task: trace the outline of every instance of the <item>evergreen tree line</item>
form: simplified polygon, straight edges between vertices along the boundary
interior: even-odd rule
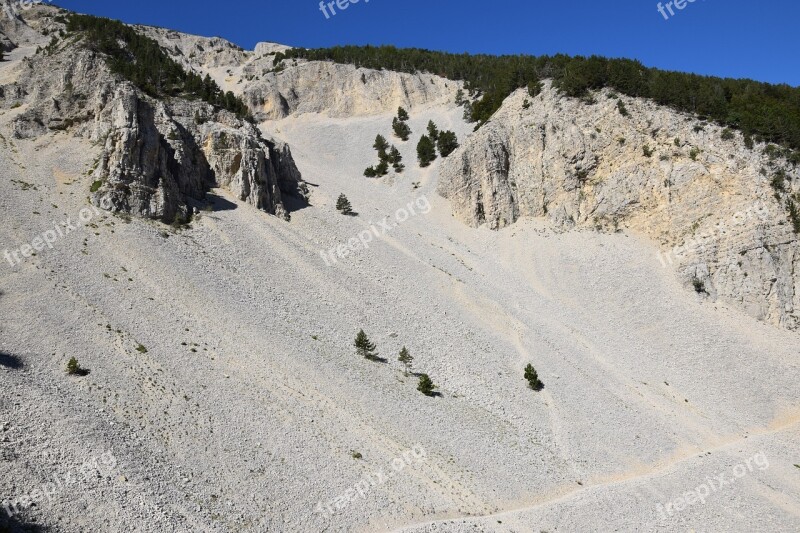
[[[168,55],[155,40],[140,34],[130,27],[118,21],[94,16],[73,14],[69,18],[67,25],[68,33],[82,33],[91,48],[107,57],[107,63],[111,71],[126,78],[147,94],[154,97],[177,96],[202,100],[218,108],[227,110],[236,114],[239,118],[251,120],[250,113],[245,103],[230,91],[224,92],[207,74],[204,78],[193,72],[188,72]]]
[[[796,150],[800,149],[800,88],[771,84],[744,79],[732,79],[666,71],[646,67],[636,60],[559,55],[547,56],[510,55],[505,56],[454,54],[414,48],[402,49],[391,46],[341,46],[321,49],[291,49],[278,56],[319,60],[326,60],[379,70],[384,69],[409,73],[428,72],[453,80],[463,80],[475,103],[466,102],[468,116],[480,125],[489,119],[510,93],[519,88],[528,87],[533,97],[538,91],[540,80],[551,78],[562,93],[572,97],[583,97],[590,91],[608,87],[631,97],[649,98],[656,102],[742,131],[748,138],[780,144]]]

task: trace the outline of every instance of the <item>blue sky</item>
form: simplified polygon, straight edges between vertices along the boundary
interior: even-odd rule
[[[58,5],[72,10],[116,18],[126,22],[156,25],[207,36],[220,36],[251,49],[257,41],[272,41],[296,46],[315,47],[343,44],[389,44],[455,52],[503,54],[523,53],[537,55],[559,53],[637,58],[648,66],[712,75],[748,78],[800,86],[800,40],[797,35],[800,22],[800,1],[783,0],[671,0],[686,4],[682,11],[673,7],[674,17],[665,6],[666,20],[653,0],[459,0],[362,0],[326,17],[320,10],[319,0],[242,0],[235,2],[172,0],[55,0]]]

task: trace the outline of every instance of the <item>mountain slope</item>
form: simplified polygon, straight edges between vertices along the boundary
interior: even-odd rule
[[[309,203],[293,211],[290,223],[250,204],[234,185],[212,188],[193,223],[178,230],[156,221],[93,208],[88,198],[102,154],[135,155],[135,147],[94,142],[94,127],[130,123],[126,98],[80,109],[98,112],[66,129],[37,128],[29,112],[50,109],[47,99],[19,91],[19,105],[0,108],[0,250],[17,251],[66,222],[76,227],[16,264],[0,262],[0,511],[52,480],[70,473],[81,480],[19,511],[15,524],[40,524],[58,531],[402,531],[677,530],[682,529],[795,531],[800,527],[799,432],[797,334],[750,318],[733,307],[687,290],[657,258],[658,247],[645,232],[646,214],[629,213],[640,225],[616,233],[566,225],[565,219],[525,216],[498,231],[465,224],[469,196],[442,199],[436,190],[453,177],[449,168],[478,153],[473,141],[505,127],[489,123],[475,135],[450,97],[409,105],[412,140],[391,138],[391,120],[402,98],[367,102],[356,117],[336,116],[369,93],[327,100],[308,93],[289,115],[257,126],[277,146],[286,143],[309,191]],[[185,125],[184,149],[193,140],[213,169],[239,150],[219,148],[221,131],[258,143],[249,126],[220,111],[209,124],[184,125],[203,104],[154,99],[122,84],[120,89],[156,112],[136,114],[172,145],[169,132]],[[62,57],[65,65],[103,67],[77,48],[30,60],[36,46],[22,45],[0,70],[5,95],[32,84],[24,63]],[[456,133],[464,149],[424,170],[415,165],[415,142],[430,120]],[[699,503],[662,517],[658,508],[748,460],[746,475]],[[377,159],[372,143],[379,133],[397,146],[408,168],[380,179],[364,179],[362,170]],[[406,376],[396,357],[405,345],[415,358],[413,371],[430,374],[441,395],[432,399],[417,392],[417,376]],[[387,362],[370,362],[356,353],[352,340],[363,327]],[[529,390],[522,373],[531,362],[546,385],[539,393]],[[329,86],[352,79],[352,71],[298,63],[295,68],[340,74]],[[226,80],[223,56],[208,71],[226,91],[240,78]],[[345,218],[334,207],[341,192],[360,215]],[[76,357],[89,375],[66,376],[68,358]],[[370,71],[377,84],[401,84],[399,75]],[[42,95],[57,95],[65,70],[53,62],[53,90]],[[554,195],[565,213],[578,214],[567,193]],[[253,54],[219,42],[215,45],[234,58]],[[174,41],[206,44],[205,39],[178,35]],[[466,193],[481,187],[480,175],[473,175]],[[547,96],[567,110],[572,101]],[[513,136],[497,134],[498,148]],[[25,123],[30,135],[14,136]],[[129,168],[111,159],[108,168]]]

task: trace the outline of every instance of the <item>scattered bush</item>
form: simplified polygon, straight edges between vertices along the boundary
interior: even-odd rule
[[[371,361],[378,361],[379,359],[375,344],[371,343],[362,328],[359,332],[354,342],[358,355],[359,355]]]
[[[419,377],[419,381],[418,385],[417,390],[421,392],[427,396],[435,396],[434,390],[437,388],[432,381],[430,377],[426,374],[421,374]]]
[[[524,378],[528,381],[529,387],[533,390],[538,391],[542,389],[544,385],[539,378],[537,373],[532,364],[528,364],[525,369]]]
[[[770,183],[772,187],[776,193],[781,193],[785,192],[785,185],[786,175],[784,170],[780,169],[774,175]]]
[[[628,117],[629,113],[625,105],[622,101],[623,100],[619,100],[617,104],[617,108],[620,114],[624,117]]]
[[[354,214],[352,207],[347,197],[343,193],[337,198],[336,209],[344,215],[351,216]]]
[[[733,140],[735,137],[734,131],[729,128],[725,128],[722,132],[721,135],[721,139],[724,140]]]
[[[89,374],[88,370],[82,368],[75,357],[71,357],[66,366],[66,371],[68,375],[79,376],[84,376]]]
[[[408,376],[412,366],[413,358],[410,353],[405,346],[404,346],[400,352],[398,357],[398,361],[404,365],[404,372],[405,376]]]
[[[690,157],[693,161],[696,161],[698,157],[701,152],[700,149],[696,148],[696,147],[691,149],[690,154],[689,153]]]
[[[697,277],[694,277],[692,280],[693,287],[697,294],[707,294],[707,289],[706,291],[705,283]]]
[[[643,153],[645,157],[650,158],[654,154],[654,150],[649,147],[648,145],[644,145],[643,148]]]
[[[797,205],[793,199],[789,198],[787,201],[787,209],[790,221],[792,223],[793,229],[796,234],[800,234],[800,210]]]

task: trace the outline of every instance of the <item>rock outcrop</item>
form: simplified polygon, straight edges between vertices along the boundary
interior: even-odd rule
[[[206,203],[205,193],[217,185],[230,190],[237,198],[269,213],[284,217],[288,214],[283,202],[282,194],[302,196],[301,178],[287,146],[265,139],[255,126],[226,111],[216,110],[209,104],[177,98],[155,99],[110,72],[102,56],[76,43],[62,41],[21,62],[17,83],[2,88],[3,107],[26,106],[15,122],[15,136],[27,139],[54,130],[63,130],[87,137],[101,146],[101,153],[93,173],[92,201],[104,208],[169,222],[188,220],[193,212]]]
[[[315,62],[285,60],[283,70],[264,73],[259,80],[255,79],[247,84],[243,90],[244,97],[259,119],[265,120],[280,119],[290,115],[309,113],[323,113],[331,117],[343,117],[364,116],[395,111],[400,105],[409,109],[430,104],[452,101],[461,84],[428,74],[412,74],[364,69],[330,62]]]
[[[259,43],[253,52],[240,50],[237,46],[222,39],[197,37],[159,28],[136,27],[156,41],[178,62],[188,69],[211,75],[220,86],[244,98],[257,120],[273,120],[306,113],[319,113],[338,118],[369,115],[393,112],[401,105],[411,110],[416,107],[453,101],[457,91],[464,84],[425,73],[413,74],[373,70],[329,62],[288,59],[275,64],[276,54],[285,51],[290,47],[272,43]]]
[[[619,97],[605,90],[588,101],[561,97],[548,83],[542,93],[533,99],[522,89],[509,97],[492,119],[463,143],[462,147],[442,163],[438,192],[450,200],[454,214],[465,223],[499,229],[515,222],[521,216],[546,217],[562,228],[584,227],[606,229],[628,228],[650,236],[663,246],[662,263],[678,269],[689,287],[738,306],[754,317],[790,328],[798,327],[800,304],[800,256],[797,237],[788,221],[783,198],[779,201],[769,181],[775,172],[784,172],[794,195],[800,186],[798,170],[764,154],[764,145],[748,148],[739,132],[730,132],[644,100]]]

